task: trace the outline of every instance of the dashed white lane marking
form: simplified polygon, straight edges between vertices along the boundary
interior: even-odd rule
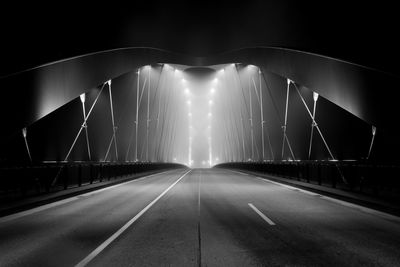
[[[5,216],[0,218],[0,223],[3,223],[16,219],[36,213],[42,211],[62,205],[79,199],[82,197],[87,197],[104,191],[112,189],[119,186],[125,185],[129,183],[135,182],[158,175],[165,174],[165,173],[171,171],[169,170],[164,172],[158,173],[152,175],[146,176],[140,178],[125,182],[115,185],[97,190],[87,193],[72,197],[51,203],[31,209],[24,211]]]
[[[248,203],[248,204],[250,207],[251,208],[263,219],[270,225],[275,225],[275,223],[265,215],[259,210],[251,203]]]
[[[123,226],[116,232],[99,246],[89,254],[89,255],[76,265],[76,267],[81,267],[85,266],[92,260],[100,253],[111,243],[117,238],[126,230],[138,219],[149,209],[163,196],[174,186],[190,172],[192,170],[190,170],[185,173],[179,178],[171,185],[165,190],[155,199],[151,202],[143,209]]]
[[[289,189],[293,191],[298,191],[312,196],[316,196],[322,199],[330,201],[341,205],[344,206],[356,209],[363,212],[383,218],[389,220],[393,222],[400,223],[400,217],[384,212],[362,206],[341,200],[315,193],[309,191],[284,184],[270,180],[267,178],[258,177],[254,175],[251,175],[237,171],[231,171],[243,175],[252,176],[264,182],[275,184]]]

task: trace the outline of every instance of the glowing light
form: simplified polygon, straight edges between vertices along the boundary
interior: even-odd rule
[[[86,100],[85,93],[84,93],[80,95],[80,99],[82,103],[85,103],[85,98]]]
[[[208,113],[208,116],[211,117],[212,115],[212,113]]]
[[[148,70],[152,67],[149,65],[147,65],[143,67],[145,70]]]
[[[187,102],[188,105],[191,105],[191,101],[189,99]]]
[[[314,92],[313,93],[313,99],[315,103],[318,99],[318,95],[319,97],[318,93]]]
[[[187,88],[184,90],[185,94],[189,94],[190,92],[188,88]]]
[[[377,128],[374,126],[372,126],[372,135],[375,136]]]
[[[186,80],[185,79],[181,79],[182,84],[183,83],[186,83]]]
[[[212,82],[217,83],[218,81],[218,79],[216,78],[212,80],[214,81]]]
[[[216,161],[219,161],[219,159],[220,158],[216,157]]]
[[[226,70],[222,69],[218,71],[218,73],[223,74],[225,71]]]
[[[287,78],[287,84],[289,85],[292,81],[291,80]]]
[[[22,130],[23,137],[26,138],[27,134],[27,130],[28,129],[24,128]]]
[[[111,86],[111,79],[107,81],[109,87],[110,86]]]
[[[213,103],[212,99],[211,101],[210,99],[208,103],[210,104],[208,105],[210,105],[214,104]]]
[[[188,113],[188,116],[191,117],[192,115],[192,113]]]
[[[212,87],[210,91],[212,94],[215,93],[215,89],[213,88]]]
[[[182,72],[178,69],[175,69],[175,74],[177,74],[177,75],[181,73]]]

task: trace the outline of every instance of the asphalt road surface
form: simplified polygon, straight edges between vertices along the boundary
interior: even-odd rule
[[[181,169],[155,175],[68,199],[28,211],[0,218],[0,266],[7,266],[400,266],[400,220],[396,217],[365,209],[316,194],[288,187],[252,176],[219,169],[201,169],[187,170]]]

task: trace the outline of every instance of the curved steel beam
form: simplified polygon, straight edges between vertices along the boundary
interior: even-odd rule
[[[197,58],[153,48],[135,48],[131,47],[104,51],[88,54],[51,63],[1,78],[0,83],[3,89],[0,106],[0,117],[3,124],[8,126],[0,132],[1,137],[8,136],[42,118],[85,92],[102,84],[106,81],[148,64],[165,63],[179,64],[193,66],[205,66],[237,62],[259,66],[264,70],[269,71],[292,80],[311,89],[327,99],[367,122],[380,128],[392,128],[391,122],[396,114],[393,109],[396,99],[386,97],[395,92],[394,87],[396,77],[372,69],[324,56],[288,49],[272,47],[258,47],[241,49],[205,58]]]

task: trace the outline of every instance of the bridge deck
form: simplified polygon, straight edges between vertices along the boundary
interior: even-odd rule
[[[290,188],[249,176],[220,169],[194,169],[185,175],[185,170],[173,171],[125,183],[105,190],[95,191],[22,213],[0,218],[0,261],[2,265],[69,266],[84,263],[93,266],[143,266],[148,265],[203,266],[240,266],[281,265],[311,266],[399,265],[400,220],[393,216],[385,216],[380,213],[339,202],[317,194]]]

